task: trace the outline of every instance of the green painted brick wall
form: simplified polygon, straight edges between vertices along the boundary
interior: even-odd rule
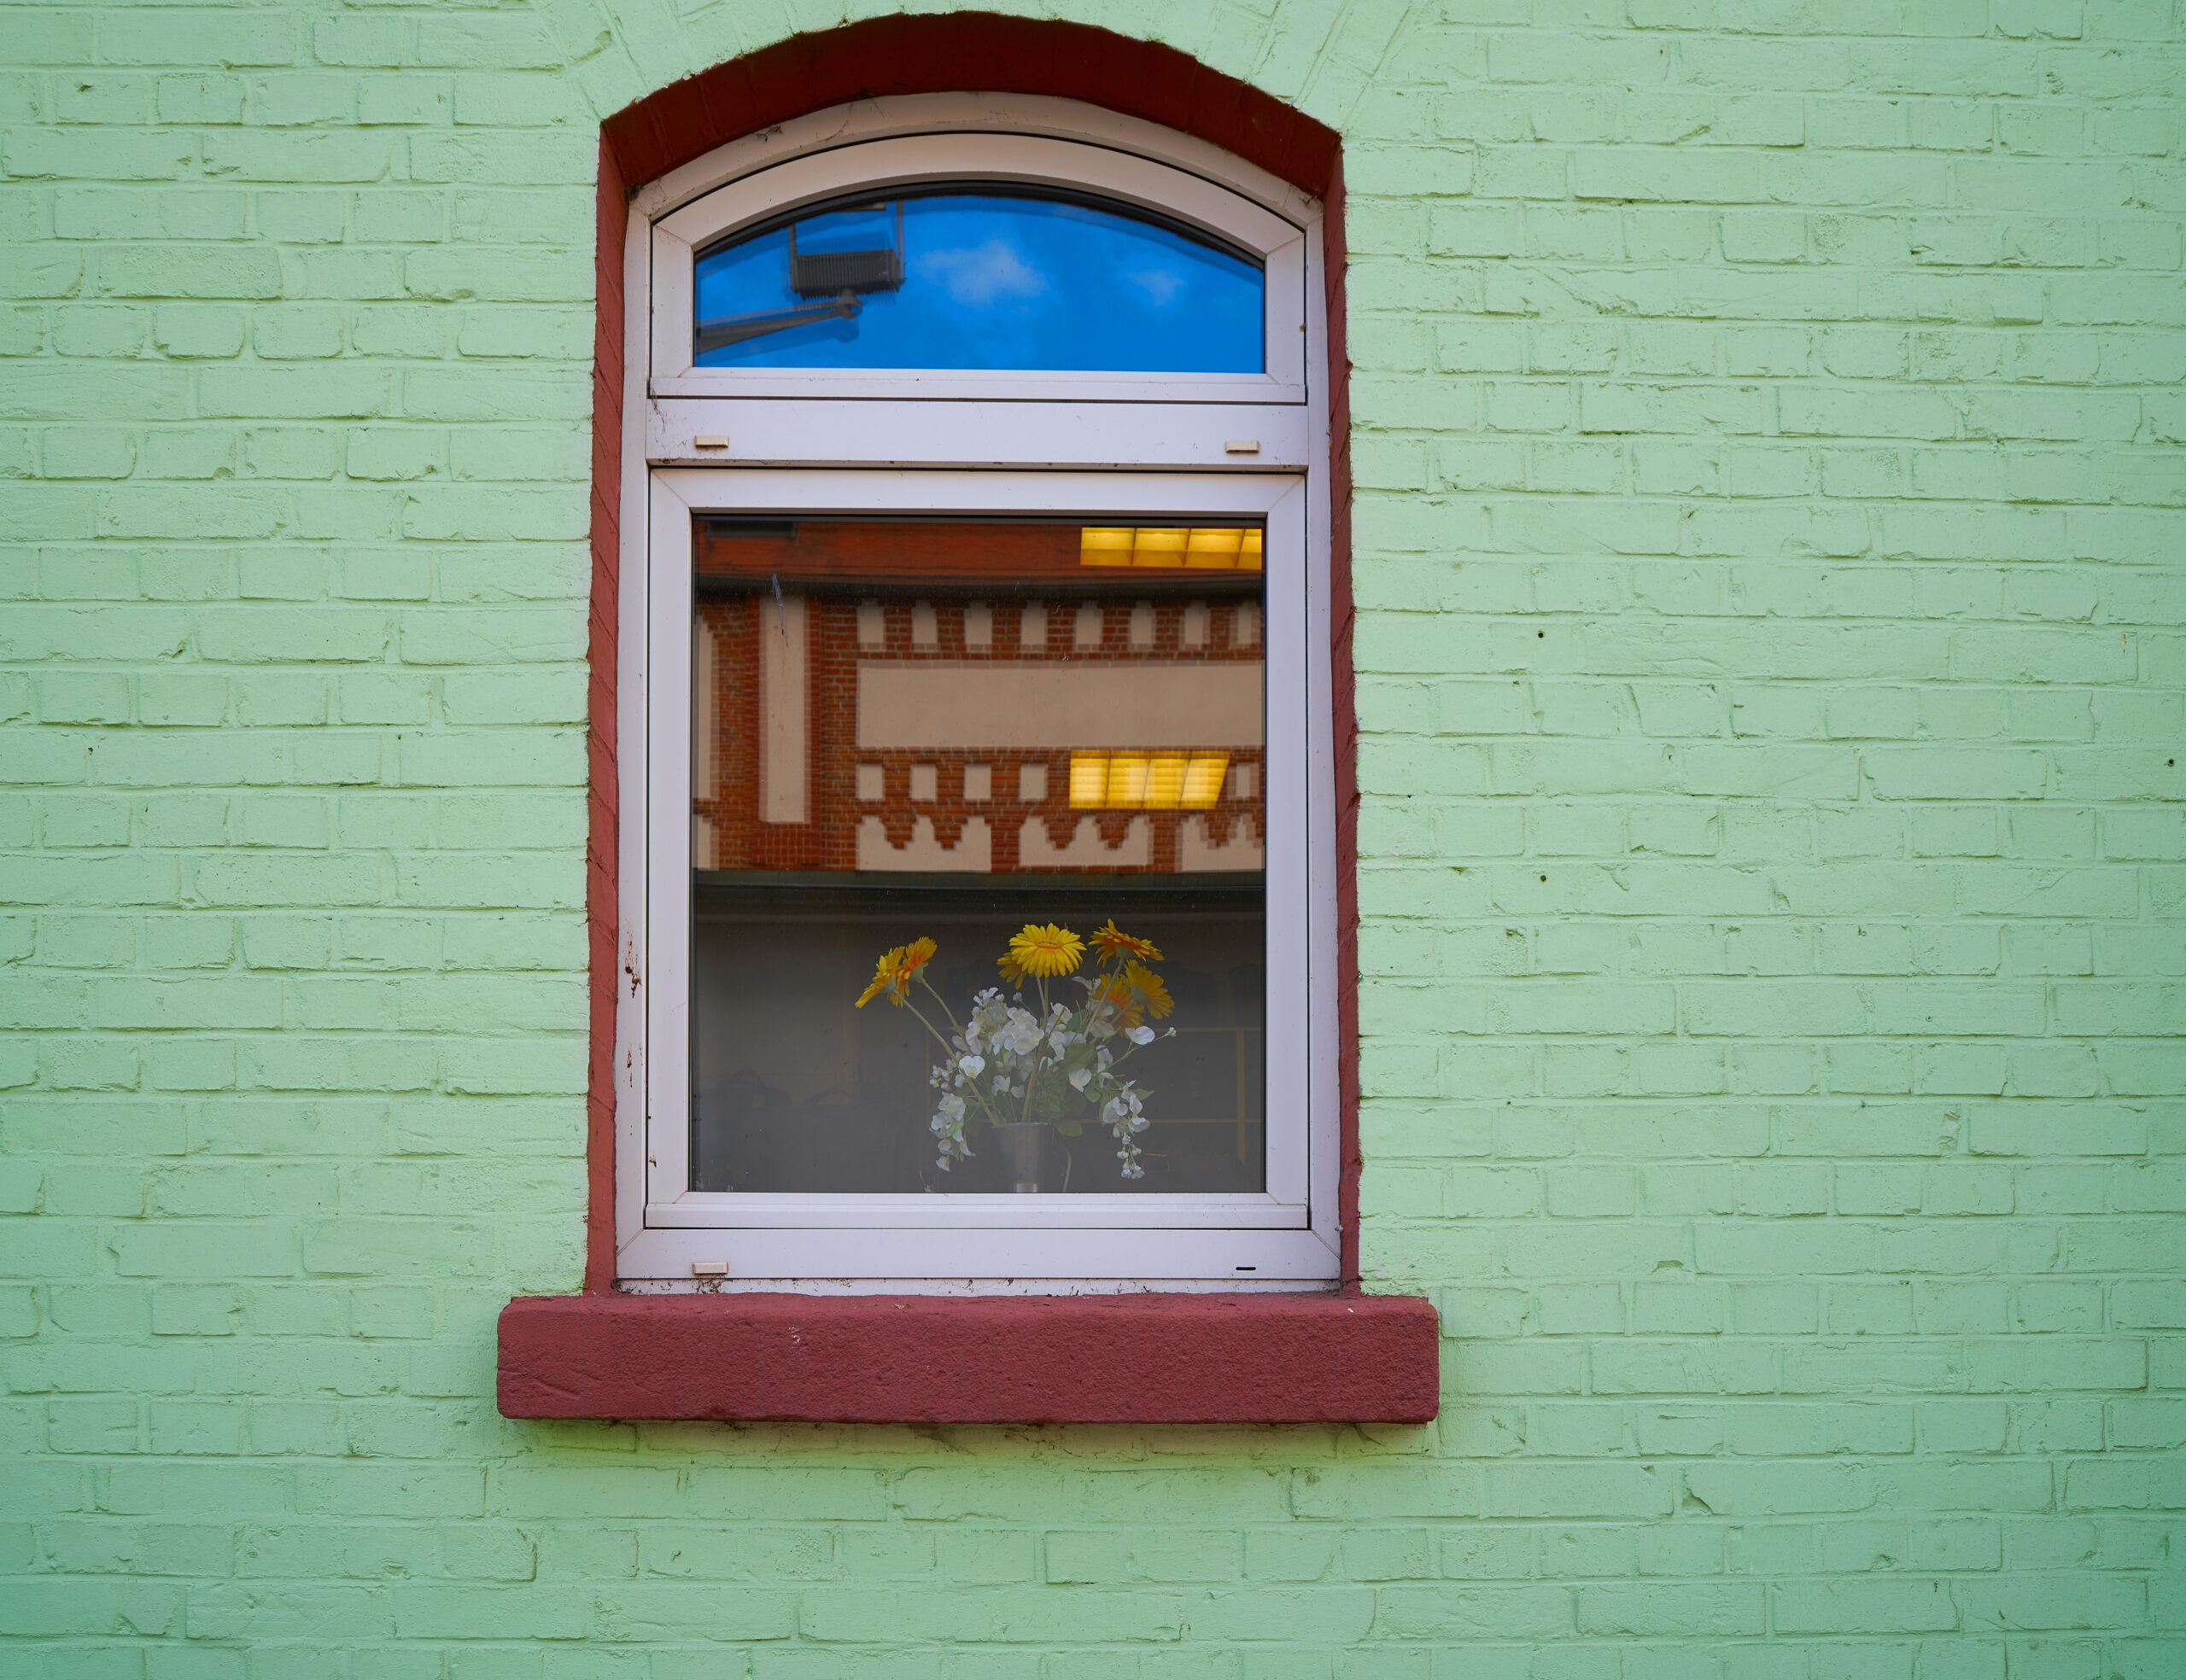
[[[2186,1673],[2186,771],[2184,17],[2172,0],[1073,0],[1052,11],[1167,41],[1338,127],[1349,146],[1363,786],[1365,1252],[1374,1284],[1432,1292],[1447,1330],[1443,1417],[1428,1430],[902,1430],[514,1426],[492,1407],[492,1319],[511,1292],[569,1290],[579,1276],[586,467],[593,139],[599,116],[710,61],[879,8],[813,0],[315,6],[14,5],[0,32],[0,1670],[51,1680],[2163,1680]]]

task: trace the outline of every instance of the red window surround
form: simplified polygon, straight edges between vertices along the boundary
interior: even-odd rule
[[[1425,1421],[1439,1397],[1435,1313],[1424,1298],[1363,1296],[1357,1289],[1356,722],[1350,645],[1348,423],[1341,145],[1332,130],[1166,47],[1078,24],[961,13],[879,19],[785,41],[658,91],[604,123],[596,202],[597,283],[591,541],[594,570],[588,635],[590,818],[586,890],[592,1005],[587,1109],[588,1216],[584,1292],[512,1301],[500,1316],[500,1406],[511,1417],[618,1417],[925,1421]],[[614,1291],[614,1006],[618,985],[616,670],[624,327],[622,266],[630,190],[741,135],[855,99],[945,91],[997,91],[1077,98],[1219,144],[1324,201],[1331,430],[1331,626],[1337,751],[1339,1014],[1343,1291],[1328,1295],[1136,1295],[1071,1298],[833,1297],[727,1293],[640,1298]]]

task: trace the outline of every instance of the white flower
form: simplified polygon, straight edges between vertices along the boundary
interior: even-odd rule
[[[1151,1042],[1157,1036],[1153,1030],[1144,1025],[1139,1025],[1129,1029],[1126,1035],[1135,1045],[1143,1046]]]
[[[984,1070],[985,1065],[984,1058],[976,1054],[967,1054],[959,1059],[958,1065],[965,1076],[975,1078]]]
[[[1082,1093],[1091,1080],[1091,1070],[1081,1068],[1068,1075],[1068,1082],[1073,1088]]]

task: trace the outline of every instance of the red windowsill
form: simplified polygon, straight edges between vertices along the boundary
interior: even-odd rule
[[[500,1315],[499,1409],[511,1418],[955,1423],[1428,1421],[1440,1404],[1436,1313],[1423,1298],[1343,1294],[1147,1294],[1072,1297],[804,1296],[774,1292],[517,1298]]]

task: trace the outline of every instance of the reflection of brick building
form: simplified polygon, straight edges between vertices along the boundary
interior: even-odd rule
[[[915,595],[901,577],[830,587],[809,576],[786,588],[741,554],[734,582],[702,565],[694,641],[693,855],[698,869],[1008,872],[1258,871],[1265,854],[1261,608],[1242,576],[1196,578],[1188,572],[1102,575],[1102,599],[1087,599],[1071,529],[1071,595],[1045,600],[926,569]],[[1054,527],[988,528],[988,547],[1004,532],[1047,533]],[[1033,586],[1060,566],[1024,563]]]

